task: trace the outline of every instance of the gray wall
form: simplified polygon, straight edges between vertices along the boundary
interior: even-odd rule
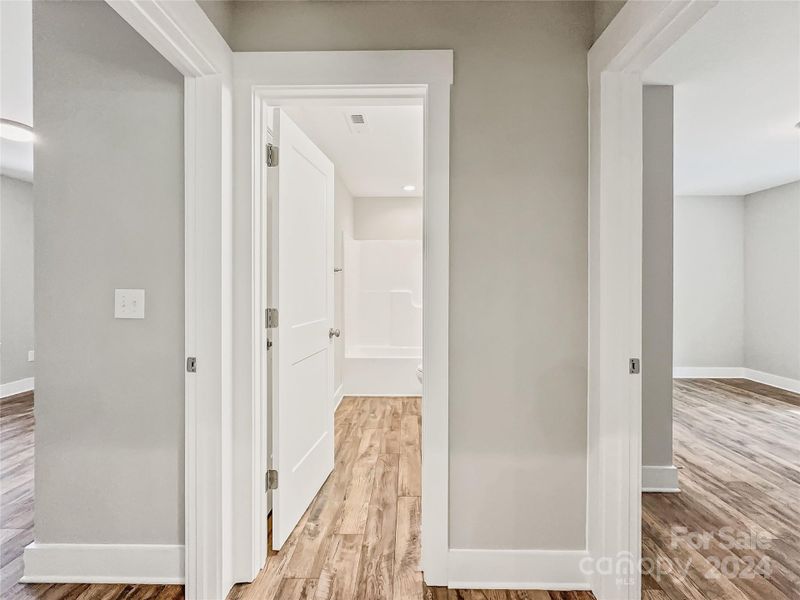
[[[334,260],[334,267],[343,267],[344,255],[343,245],[345,237],[353,238],[354,224],[354,200],[349,190],[337,174],[335,182],[334,217],[334,233],[335,237]],[[343,370],[345,355],[345,338],[347,334],[344,325],[344,279],[347,275],[346,271],[334,273],[334,299],[335,313],[334,317],[335,327],[341,330],[341,336],[334,339],[334,387],[336,391],[343,384]]]
[[[625,4],[625,0],[594,0],[593,40],[597,40]]]
[[[35,225],[36,231],[35,301],[37,357],[35,524],[37,541],[56,543],[183,543],[184,325],[183,78],[104,2],[35,2],[34,7],[34,115],[39,141],[36,145]],[[146,288],[146,319],[114,320],[114,288]]]
[[[745,320],[744,341],[744,365],[748,368],[776,375],[800,380],[800,182],[795,182],[746,196],[744,200],[744,291]]]
[[[592,38],[593,5],[582,2],[240,2],[234,8],[231,44],[234,50],[361,50],[453,48],[455,63],[451,124],[450,437],[450,545],[455,548],[542,548],[581,549],[585,547],[587,291],[587,103],[586,54]]]
[[[423,236],[423,209],[422,198],[396,197],[376,197],[372,198],[356,198],[354,216],[354,238],[360,240],[394,240],[413,239],[421,240]]]
[[[672,424],[673,254],[673,88],[669,86],[645,86],[643,93],[643,238],[642,317],[642,393],[643,439],[642,456],[643,464],[649,466],[672,466]]]
[[[34,291],[33,278],[34,256],[33,213],[33,185],[29,182],[0,175],[0,385],[34,376],[34,362],[28,362],[28,352],[34,349]]]
[[[676,196],[674,210],[674,367],[742,367],[744,358],[744,209],[743,198],[739,196]]]

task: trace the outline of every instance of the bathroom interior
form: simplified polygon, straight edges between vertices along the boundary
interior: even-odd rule
[[[404,105],[352,106],[329,105],[288,107],[285,111],[334,164],[335,174],[334,223],[334,327],[342,333],[335,341],[334,372],[334,409],[344,396],[422,396],[423,305],[423,106],[413,103]]]

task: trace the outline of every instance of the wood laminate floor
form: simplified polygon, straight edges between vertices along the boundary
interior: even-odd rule
[[[271,551],[268,563],[253,583],[236,585],[229,595],[229,600],[421,600],[591,600],[593,595],[583,592],[568,592],[452,590],[425,587],[418,569],[420,534],[421,419],[419,398],[344,398],[335,416],[336,468],[280,552]],[[30,598],[52,600],[142,600],[183,598],[182,586],[87,585],[83,584],[18,584],[22,571],[22,550],[33,538],[33,395],[4,399],[0,407],[0,448],[2,459],[2,564],[0,598]]]
[[[183,597],[183,586],[158,586],[65,584],[18,584],[23,570],[23,551],[25,546],[33,541],[34,447],[34,436],[33,393],[28,393],[0,399],[0,599],[89,600],[176,600]]]
[[[743,379],[674,381],[674,462],[679,468],[680,494],[643,494],[643,557],[658,564],[654,574],[643,579],[644,600],[800,600],[800,396]]]

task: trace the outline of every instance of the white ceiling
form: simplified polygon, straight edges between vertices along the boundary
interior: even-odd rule
[[[800,130],[794,126],[800,119],[800,2],[744,1],[722,1],[645,72],[646,83],[675,84],[675,193],[681,195],[743,195],[800,179]]]
[[[423,107],[415,105],[398,106],[319,106],[285,107],[286,112],[333,162],[339,175],[354,197],[420,197],[423,189]],[[363,114],[366,121],[366,130],[360,133],[354,133],[349,124],[349,114]],[[416,185],[415,191],[403,191],[405,185]]]
[[[33,115],[32,88],[32,4],[30,0],[18,0],[8,1],[0,0],[0,71],[2,78],[0,85],[0,117],[32,125]],[[0,172],[6,175],[31,181],[33,173],[33,144],[1,139],[0,144]]]

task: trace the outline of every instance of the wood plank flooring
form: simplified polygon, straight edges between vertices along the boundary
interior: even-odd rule
[[[33,541],[34,447],[34,437],[33,392],[0,399],[0,546],[0,598],[6,599],[89,600],[176,600],[183,597],[183,587],[152,585],[144,586],[124,585],[52,584],[18,584],[23,570],[22,554],[25,546]]]
[[[336,468],[280,552],[272,552],[268,564],[253,583],[236,586],[227,600],[425,600],[588,600],[594,597],[588,593],[487,590],[452,590],[425,587],[419,567],[420,553],[421,406],[419,398],[385,398],[349,397],[344,399],[336,413]]]
[[[643,555],[674,569],[644,577],[645,600],[800,600],[800,396],[744,380],[682,380],[675,383],[675,461],[680,470],[681,494],[643,494]],[[591,594],[572,592],[450,590],[424,587],[419,571],[419,399],[346,398],[336,415],[336,469],[281,552],[272,553],[268,566],[254,583],[235,587],[230,600],[256,598],[263,600],[406,598],[433,600],[585,600]],[[33,538],[33,395],[25,394],[0,401],[0,543],[0,598],[138,600],[182,598],[181,586],[54,584],[21,585],[22,550]],[[696,540],[681,534],[672,542],[671,527],[686,527],[689,532],[710,535]],[[745,537],[743,547],[728,548],[722,528],[729,527],[728,536]],[[754,568],[741,572],[751,559]]]
[[[421,407],[419,398],[349,398],[343,399],[335,418],[336,468],[280,552],[270,551],[269,563],[253,583],[234,586],[228,600],[420,600],[590,600],[591,593],[452,590],[425,587],[419,569],[420,551]],[[0,595],[3,599],[92,600],[177,600],[183,597],[182,586],[55,584],[18,584],[22,571],[22,551],[33,539],[33,394],[4,399],[0,405],[0,456],[2,460],[1,548]]]
[[[800,396],[750,381],[730,380],[676,380],[674,386],[674,461],[679,468],[680,494],[643,494],[643,557],[657,563],[657,571],[643,580],[644,600],[744,600],[800,600]]]

